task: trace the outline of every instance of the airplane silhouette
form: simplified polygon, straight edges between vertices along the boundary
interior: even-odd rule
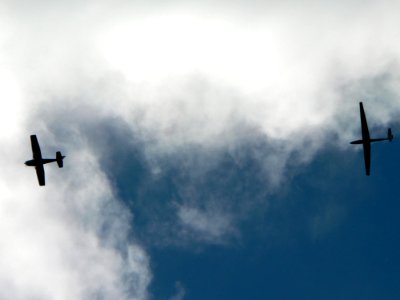
[[[53,162],[57,162],[59,168],[63,168],[63,160],[66,156],[62,156],[61,152],[59,151],[56,152],[56,158],[54,159],[46,159],[42,158],[42,156],[39,144],[36,135],[32,135],[30,136],[33,155],[33,159],[25,162],[25,165],[29,166],[33,166],[35,167],[38,180],[40,186],[44,186],[45,184],[45,179],[44,164],[50,163]]]
[[[362,134],[362,140],[356,140],[351,142],[350,144],[362,144],[363,146],[366,175],[369,176],[370,174],[371,152],[371,143],[373,142],[377,142],[387,140],[390,142],[393,140],[394,136],[392,133],[390,128],[388,128],[387,138],[381,138],[371,139],[370,136],[366,118],[362,102],[359,103],[360,107],[361,128]]]

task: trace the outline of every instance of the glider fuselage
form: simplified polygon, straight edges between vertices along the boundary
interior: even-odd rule
[[[30,166],[34,166],[43,165],[48,163],[55,162],[58,160],[56,159],[44,159],[40,158],[42,159],[35,159],[29,160],[25,162],[25,165]]]

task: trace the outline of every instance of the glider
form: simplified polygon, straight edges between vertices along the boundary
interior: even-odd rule
[[[33,159],[25,162],[25,165],[29,166],[33,166],[35,167],[38,180],[40,186],[44,186],[45,184],[45,179],[44,164],[50,163],[53,162],[57,162],[59,168],[63,168],[63,159],[66,157],[62,155],[60,151],[56,151],[56,158],[54,159],[48,159],[42,158],[42,156],[39,144],[36,135],[30,135],[32,150],[33,155]]]
[[[364,156],[366,175],[368,176],[370,175],[371,153],[371,144],[372,142],[376,142],[388,140],[390,142],[393,140],[394,136],[392,133],[390,128],[388,128],[387,137],[385,138],[381,138],[371,139],[370,136],[366,117],[362,102],[359,103],[360,107],[361,128],[362,136],[362,140],[359,140],[353,141],[349,144],[362,144],[363,146]]]

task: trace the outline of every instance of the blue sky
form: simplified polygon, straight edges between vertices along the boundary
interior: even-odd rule
[[[256,1],[152,1],[66,1],[50,2],[42,0],[29,4],[17,1],[3,1],[0,5],[0,119],[1,163],[0,188],[0,299],[51,299],[189,300],[196,299],[396,299],[400,296],[398,251],[400,246],[397,184],[400,102],[398,19],[399,3],[395,1]],[[359,101],[364,103],[372,137],[385,136],[390,125],[395,136],[395,141],[373,144],[371,177],[365,176],[361,147],[350,145],[349,141],[360,138]],[[58,149],[67,156],[63,170],[54,165],[46,166],[46,188],[39,187],[33,170],[22,165],[31,155],[29,134],[37,134],[44,156],[52,157]]]
[[[264,199],[271,206],[267,211],[262,203],[253,209],[248,220],[243,221],[240,225],[241,239],[224,246],[190,244],[183,247],[165,247],[150,243],[150,250],[155,277],[150,289],[156,299],[162,299],[174,291],[174,286],[177,281],[185,288],[187,299],[292,299],[296,297],[303,299],[375,299],[382,296],[391,299],[397,298],[400,293],[398,285],[400,238],[398,234],[398,201],[395,153],[399,146],[396,141],[391,144],[376,144],[373,148],[373,173],[371,177],[365,177],[361,152],[341,151],[337,149],[324,150],[315,157],[313,162],[305,167],[280,187],[278,194]],[[253,189],[259,188],[259,179],[245,171],[253,168],[249,166],[243,170],[234,172],[234,179],[225,186],[227,195],[235,184],[244,184],[249,180],[254,182]],[[161,193],[165,197],[175,189],[167,178],[168,183],[162,184]],[[151,208],[159,199],[151,194],[145,198]],[[133,181],[128,188],[122,184],[121,189],[134,190],[138,188]],[[237,166],[227,164],[224,170],[228,172]],[[233,201],[249,201],[243,198],[229,197]],[[137,228],[141,228],[139,212],[136,216],[139,220]],[[355,111],[355,122],[359,122],[357,111]],[[151,186],[150,190],[157,190],[160,186]],[[221,173],[219,166],[214,172]],[[156,204],[162,207],[166,204]]]
[[[160,277],[153,280],[152,291],[160,298],[170,291],[175,279],[184,282],[188,299],[241,299],[245,298],[262,299],[292,299],[296,297],[302,299],[374,299],[381,297],[396,299],[400,292],[398,285],[399,264],[398,251],[400,244],[398,232],[398,194],[396,190],[396,163],[390,158],[396,151],[398,143],[373,148],[381,153],[374,155],[374,175],[368,179],[363,173],[360,153],[341,153],[323,152],[316,158],[316,162],[305,168],[303,172],[287,183],[288,193],[283,197],[274,197],[273,201],[286,202],[283,208],[278,204],[269,212],[246,223],[241,229],[244,236],[240,243],[230,247],[217,247],[209,246],[191,253],[186,249],[156,249],[151,251],[156,272]],[[333,204],[338,206],[344,215],[338,221],[335,217],[327,230],[316,237],[311,231],[309,218]],[[342,155],[348,156],[343,163],[338,163]]]

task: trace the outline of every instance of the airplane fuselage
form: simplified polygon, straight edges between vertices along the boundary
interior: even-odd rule
[[[373,142],[377,142],[387,140],[389,140],[389,138],[376,138],[378,139],[359,140],[353,141],[349,144],[369,144]]]
[[[32,159],[34,160],[29,160],[25,162],[25,165],[29,166],[33,166],[35,167],[39,165],[43,165],[48,163],[55,162],[58,160],[56,159]]]

